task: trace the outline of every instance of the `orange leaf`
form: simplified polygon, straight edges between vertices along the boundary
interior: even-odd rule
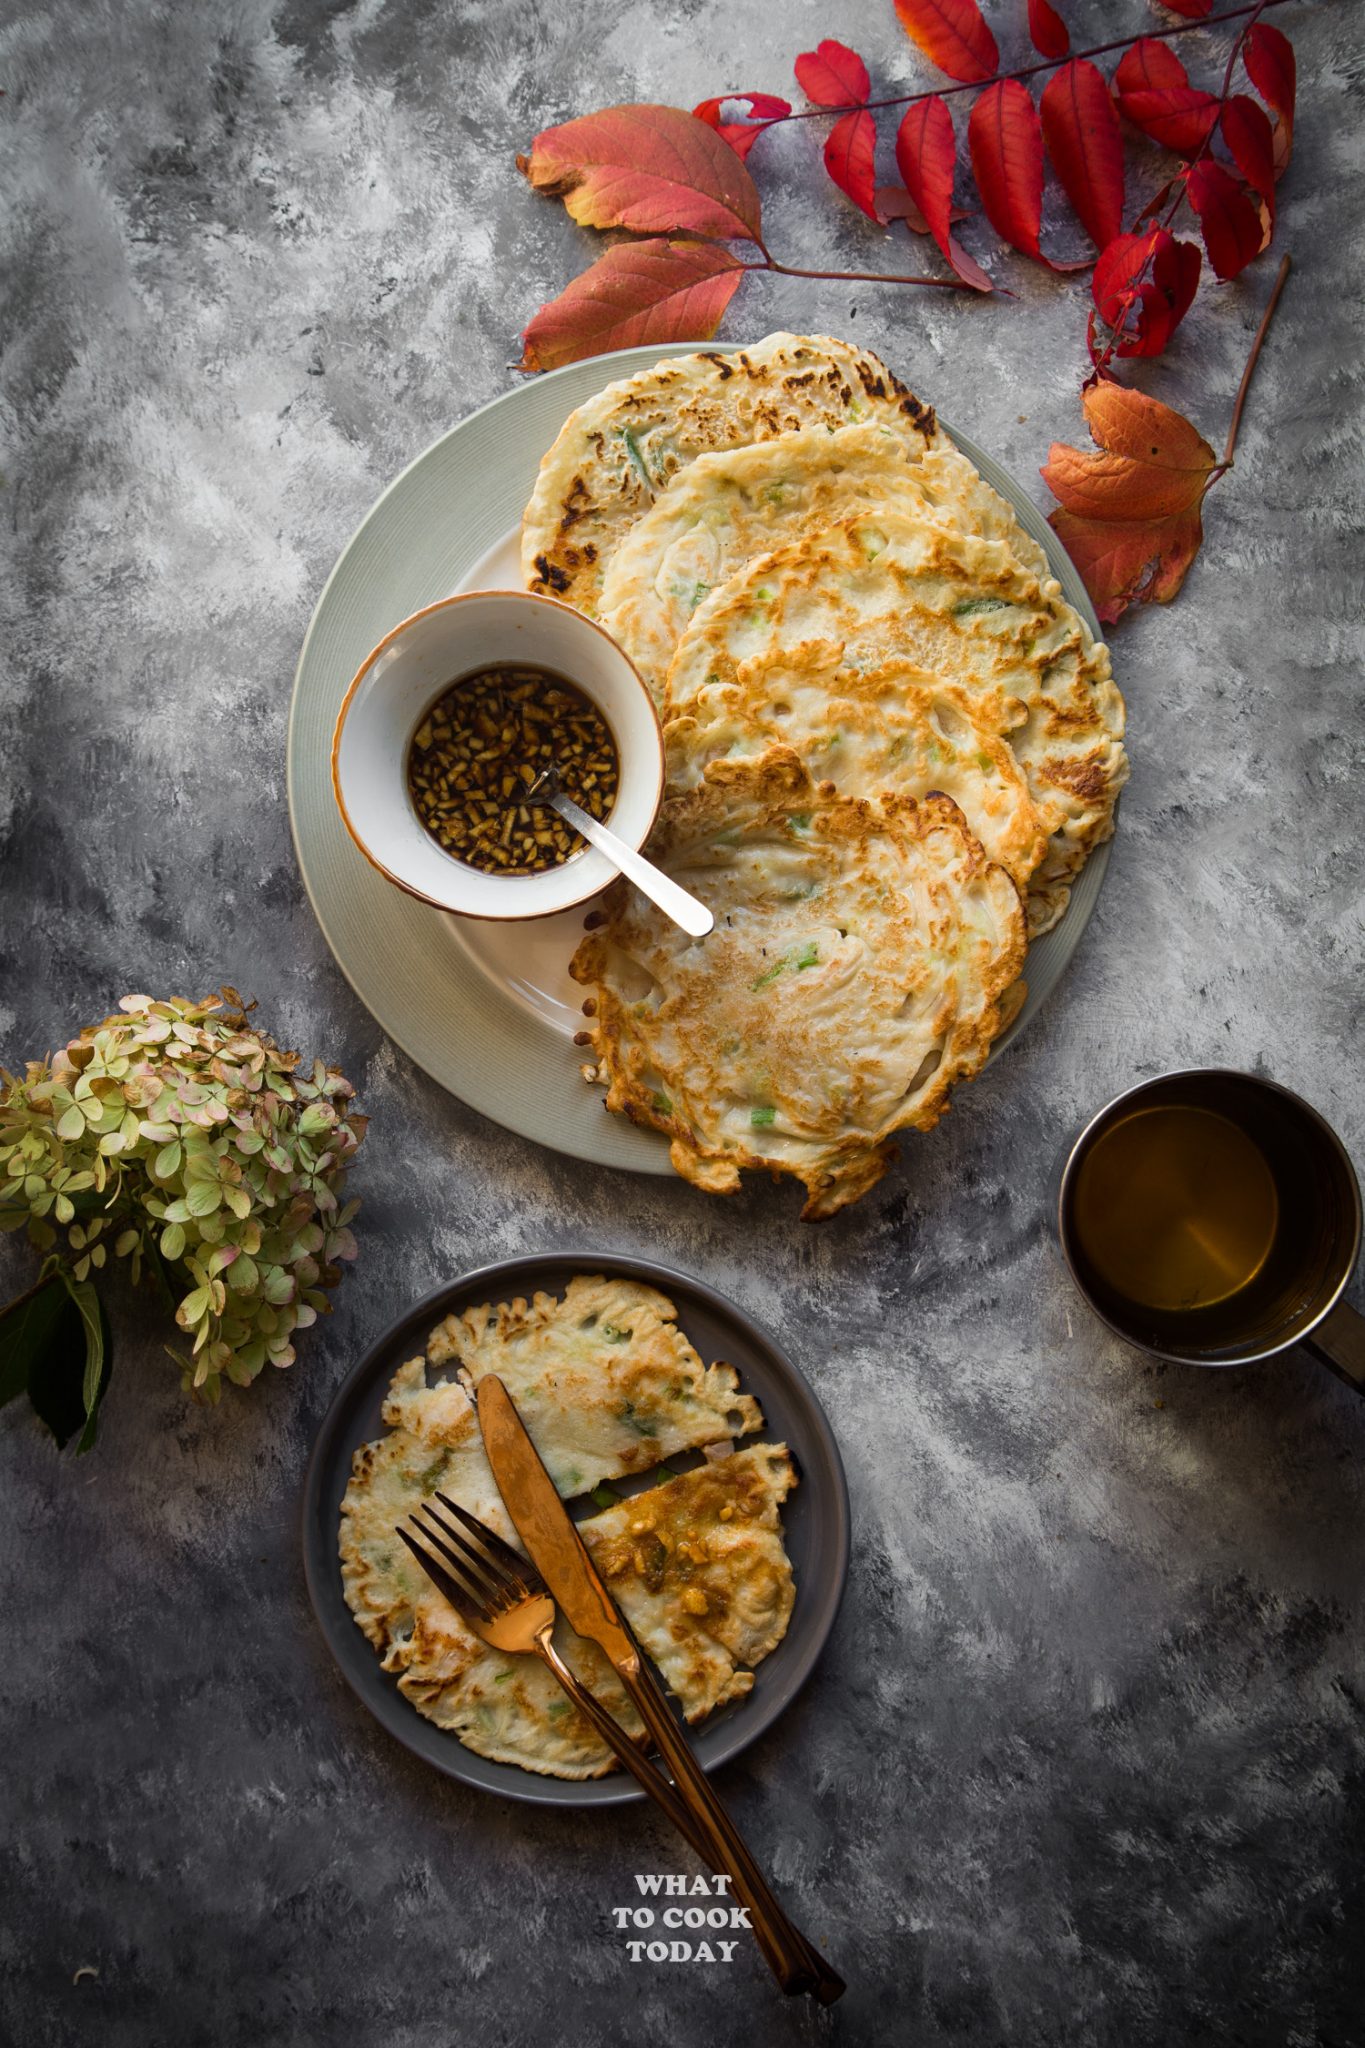
[[[671,105],[620,105],[543,131],[533,142],[530,157],[517,160],[535,189],[562,199],[573,220],[595,228],[624,227],[641,233],[676,230],[728,239],[759,240],[761,213],[758,189],[733,148],[705,121]]]
[[[1169,602],[1178,592],[1202,542],[1201,505],[1217,461],[1213,450],[1183,416],[1156,400],[1105,379],[1083,396],[1087,422],[1100,453],[1086,452],[1054,443],[1042,475],[1061,503],[1050,522],[1078,568],[1103,622],[1114,623],[1132,602]]]
[[[922,52],[952,78],[960,83],[977,83],[991,78],[999,68],[998,45],[975,0],[895,0],[896,12],[907,34]]]
[[[709,339],[714,333],[747,267],[723,247],[701,241],[653,239],[614,245],[556,299],[539,310],[525,330],[522,370],[546,370],[619,348],[645,344]]]

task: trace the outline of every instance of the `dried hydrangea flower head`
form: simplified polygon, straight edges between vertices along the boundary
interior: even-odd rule
[[[117,1014],[87,1029],[48,1062],[30,1063],[22,1080],[6,1074],[0,1098],[0,1227],[22,1227],[39,1248],[51,1253],[64,1229],[77,1284],[105,1265],[109,1250],[131,1260],[134,1281],[148,1264],[163,1275],[179,1298],[175,1317],[191,1348],[181,1362],[185,1387],[216,1402],[224,1378],[247,1385],[266,1363],[292,1364],[294,1333],[314,1323],[355,1244],[348,1225],[358,1205],[339,1206],[345,1171],[364,1134],[366,1119],[347,1110],[355,1091],[342,1074],[318,1061],[302,1076],[299,1059],[252,1026],[238,993],[228,988],[201,1001],[125,996]]]

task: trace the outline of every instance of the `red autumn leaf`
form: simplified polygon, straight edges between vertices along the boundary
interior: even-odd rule
[[[1264,247],[1261,218],[1243,188],[1222,164],[1206,158],[1191,167],[1186,186],[1189,201],[1197,215],[1212,268],[1221,280],[1238,275]]]
[[[1188,74],[1182,62],[1166,42],[1153,38],[1142,38],[1124,52],[1114,73],[1114,88],[1119,94],[1146,89],[1154,90],[1189,86]]]
[[[1216,461],[1213,450],[1180,413],[1140,393],[1103,379],[1083,395],[1087,422],[1100,453],[1083,452],[1065,444],[1053,444],[1042,475],[1061,503],[1050,522],[1078,568],[1103,622],[1114,623],[1132,602],[1169,602],[1178,592],[1202,541],[1201,507]]]
[[[1247,95],[1237,93],[1224,103],[1221,120],[1222,135],[1232,157],[1243,177],[1273,211],[1275,192],[1274,135],[1270,121],[1261,106]]]
[[[906,188],[923,217],[937,245],[958,276],[976,290],[993,291],[992,281],[951,235],[951,221],[956,149],[952,118],[944,100],[936,95],[910,105],[899,127],[895,149],[897,165]]]
[[[804,53],[795,60],[794,69],[798,84],[814,104],[829,107],[853,107],[865,103],[870,93],[870,77],[864,61],[848,47],[834,40],[822,40],[814,53]]]
[[[1050,79],[1041,96],[1041,120],[1046,149],[1073,209],[1097,248],[1104,249],[1122,231],[1124,199],[1123,142],[1117,114],[1103,75],[1087,60],[1073,60]]]
[[[762,122],[751,124],[720,124],[716,131],[742,161],[746,162],[755,142],[774,123]]]
[[[784,99],[768,94],[749,92],[732,92],[720,95],[701,103],[692,110],[694,117],[702,120],[719,132],[724,126],[722,110],[728,105],[746,105],[749,111],[749,118],[766,122],[784,117],[792,113],[791,104]]]
[[[1192,158],[1202,149],[1218,117],[1219,103],[1215,97],[1200,89],[1186,86],[1119,93],[1117,102],[1121,113],[1150,139],[1186,158]]]
[[[823,159],[831,180],[870,218],[877,222],[875,162],[876,130],[872,115],[864,110],[845,114],[836,122],[824,145]]]
[[[904,221],[908,229],[919,235],[929,235],[931,230],[921,211],[904,187],[892,185],[877,188],[875,198],[879,219],[889,222],[899,219]],[[970,209],[959,208],[955,205],[950,208],[950,224],[970,217]]]
[[[1066,24],[1048,0],[1028,0],[1027,15],[1029,36],[1036,50],[1045,58],[1056,59],[1067,55],[1070,48],[1070,37]]]
[[[1120,235],[1104,249],[1096,263],[1091,287],[1099,319],[1107,329],[1120,335],[1113,352],[1123,357],[1160,355],[1194,299],[1202,265],[1198,244],[1177,240],[1162,228],[1145,232]],[[1092,359],[1098,359],[1100,349],[1093,315],[1088,333]]]
[[[896,13],[909,37],[927,57],[954,80],[963,83],[977,83],[992,78],[1000,66],[997,43],[975,0],[895,0]]]
[[[1043,147],[1041,125],[1030,94],[1018,80],[1000,80],[989,86],[976,97],[969,116],[968,139],[973,172],[986,215],[1002,238],[1014,248],[1042,261],[1039,239],[1043,185]]]
[[[1275,127],[1275,164],[1277,177],[1282,176],[1291,155],[1296,88],[1296,62],[1293,48],[1287,37],[1273,25],[1258,20],[1249,31],[1243,46],[1243,61],[1249,77],[1258,92],[1279,118]]]
[[[1214,0],[1160,0],[1164,7],[1186,19],[1193,20],[1204,19],[1212,10]]]
[[[695,240],[652,239],[613,245],[555,300],[540,309],[524,331],[523,370],[546,370],[612,350],[637,345],[706,339],[713,335],[747,267],[722,246]]]
[[[695,117],[703,121],[720,135],[742,160],[746,159],[758,137],[777,121],[791,114],[791,103],[775,96],[759,93],[736,92],[721,95],[702,102],[692,110]],[[752,118],[746,121],[726,122],[722,117],[722,109],[729,104],[746,105]]]
[[[641,232],[679,230],[726,239],[759,240],[761,212],[758,190],[733,149],[706,122],[683,110],[664,105],[639,104],[613,107],[544,131],[533,142],[530,157],[517,159],[535,190],[562,198],[573,220],[597,228],[623,227]]]
[[[1124,53],[1115,71],[1113,83],[1120,112],[1150,138],[1181,155],[1194,156],[1201,149],[1217,118],[1218,102],[1210,94],[1190,86],[1185,67],[1166,44],[1154,38],[1143,38]]]
[[[985,212],[998,233],[1013,247],[1056,270],[1089,268],[1089,258],[1072,265],[1053,264],[1042,252],[1039,241],[1043,187],[1043,135],[1038,113],[1026,88],[1017,80],[1000,80],[986,87],[974,102],[969,119],[968,136],[973,170]]]

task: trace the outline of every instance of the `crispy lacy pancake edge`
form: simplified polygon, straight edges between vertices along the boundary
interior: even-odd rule
[[[988,860],[952,799],[936,794],[922,803],[890,793],[877,803],[820,794],[793,753],[777,748],[757,760],[715,761],[701,787],[666,803],[651,853],[717,911],[717,929],[707,941],[689,942],[623,883],[612,885],[601,922],[583,939],[570,966],[572,976],[594,992],[584,1007],[607,1107],[668,1135],[674,1170],[708,1192],[734,1193],[745,1169],[791,1174],[806,1187],[805,1221],[826,1218],[874,1186],[895,1156],[895,1131],[931,1128],[947,1106],[951,1087],[979,1070],[1006,1016],[1014,1012],[1027,939],[1019,894],[1006,872]],[[953,987],[959,967],[969,1002],[928,1005],[921,983],[938,966],[941,944],[933,932],[901,931],[897,979],[883,990],[883,1015],[893,987],[905,1013],[929,1041],[909,1086],[890,1109],[862,1125],[839,1124],[838,1093],[816,1125],[799,1097],[800,1063],[814,1057],[811,1019],[798,1012],[781,1053],[768,1042],[769,995],[757,1008],[745,998],[778,982],[788,966],[833,973],[834,1009],[845,984],[841,962],[783,955],[755,976],[739,863],[747,840],[791,859],[792,819],[799,820],[800,853],[847,860],[883,922],[877,941],[856,932],[860,1016],[890,953],[891,920],[922,892],[965,905],[953,929]],[[736,1082],[726,1046],[760,1058],[769,1098],[783,1110],[752,1111],[750,1126],[774,1131],[764,1145],[721,1129]],[[720,855],[739,876],[729,903],[708,872],[708,855],[731,845],[740,853]],[[873,1055],[863,1068],[840,1069],[875,1090],[880,1061]],[[661,1041],[669,1031],[684,1034],[673,1062],[661,1055]],[[798,975],[793,971],[777,992],[783,1006]],[[837,901],[853,923],[848,881]],[[765,888],[763,861],[749,862]],[[798,905],[813,892],[803,886],[791,900]],[[757,927],[776,914],[766,903]]]

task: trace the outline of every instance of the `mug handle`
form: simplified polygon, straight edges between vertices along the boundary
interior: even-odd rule
[[[1306,1348],[1318,1361],[1358,1393],[1365,1395],[1365,1317],[1348,1304],[1340,1302],[1304,1342]]]

